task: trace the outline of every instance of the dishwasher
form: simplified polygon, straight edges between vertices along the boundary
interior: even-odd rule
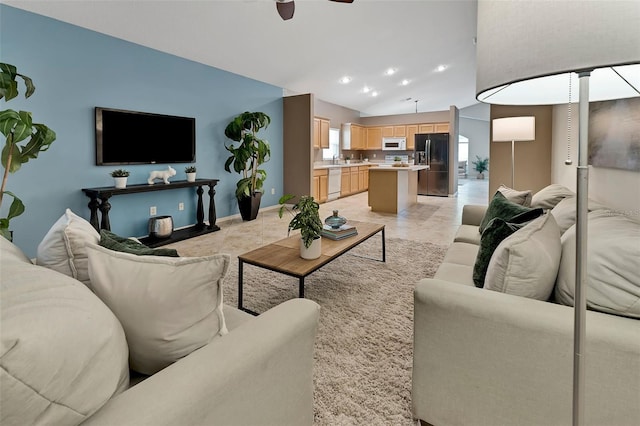
[[[337,199],[340,195],[341,187],[341,176],[342,172],[340,167],[330,167],[328,173],[328,201]]]

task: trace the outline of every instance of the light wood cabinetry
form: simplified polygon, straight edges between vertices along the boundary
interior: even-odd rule
[[[323,175],[319,176],[319,202],[326,202],[328,199],[328,173],[327,175]]]
[[[351,124],[351,144],[350,149],[354,150],[359,149],[365,149],[366,145],[366,129],[362,126]]]
[[[418,133],[422,134],[425,133],[434,133],[434,124],[419,124],[418,127]]]
[[[359,182],[358,167],[350,167],[350,193],[355,193],[359,192]]]
[[[382,127],[367,127],[366,130],[367,137],[366,138],[366,150],[382,150]]]
[[[369,171],[369,167],[367,166],[360,166],[362,167],[358,167],[358,176],[359,186],[358,184],[359,191],[364,191],[368,189]]]
[[[434,125],[434,129],[435,133],[448,133],[449,131],[449,123],[437,123]]]
[[[406,129],[407,135],[406,134],[407,145],[406,143],[407,150],[411,150],[415,149],[415,134],[417,134],[418,133],[419,125],[416,124],[406,125]]]
[[[368,190],[369,182],[369,170],[370,166],[354,166],[350,167],[342,167],[341,184],[341,192],[340,196],[342,197]]]
[[[320,148],[320,119],[318,118],[314,118],[313,121],[313,148]]]
[[[342,169],[341,180],[341,192],[340,196],[345,196],[351,194],[351,189],[350,168],[348,167],[343,167]]]
[[[315,200],[321,203],[327,201],[328,197],[328,169],[315,169],[313,175],[313,196]]]
[[[330,121],[326,119],[319,117],[314,117],[313,124],[314,137],[313,138],[313,147],[318,149],[322,148],[324,149],[329,148],[329,137]]]
[[[393,126],[386,126],[382,127],[382,137],[405,137],[406,135],[406,126],[404,125],[397,125]]]

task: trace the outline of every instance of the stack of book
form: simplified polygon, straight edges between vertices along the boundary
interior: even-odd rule
[[[324,225],[321,234],[324,237],[334,240],[339,240],[353,236],[357,234],[357,230],[355,226],[347,224],[345,224],[337,228],[333,228],[327,225]]]

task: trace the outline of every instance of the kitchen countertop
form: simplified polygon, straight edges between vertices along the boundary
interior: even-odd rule
[[[394,172],[401,171],[415,171],[428,169],[430,167],[427,165],[410,165],[407,167],[394,167],[390,164],[381,164],[376,169],[376,171]]]
[[[348,167],[368,166],[372,167],[383,166],[385,165],[381,163],[363,162],[358,162],[360,163],[342,164],[328,164],[314,165],[314,170],[322,169],[339,168]]]

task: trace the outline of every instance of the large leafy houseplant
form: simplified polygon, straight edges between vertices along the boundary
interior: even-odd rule
[[[239,144],[224,145],[231,155],[226,161],[224,167],[227,172],[231,172],[231,168],[237,173],[241,174],[242,178],[237,182],[236,195],[238,199],[251,196],[261,191],[267,175],[265,170],[258,168],[270,159],[270,147],[268,141],[258,138],[257,133],[260,129],[267,128],[271,120],[269,116],[261,112],[244,112],[233,119],[227,126],[225,130],[226,137]]]
[[[5,194],[13,198],[6,217],[0,218],[0,234],[9,239],[11,238],[9,227],[10,220],[22,214],[26,210],[23,202],[13,193],[6,190],[6,186],[9,173],[16,173],[22,165],[32,159],[37,158],[39,153],[47,150],[56,138],[56,133],[43,124],[33,123],[31,111],[0,110],[0,132],[5,136],[6,141],[1,153],[1,162],[4,169],[0,191],[0,208]],[[17,72],[17,68],[11,64],[0,63],[0,98],[7,102],[18,95],[18,76],[22,79],[26,87],[25,98],[29,98],[35,91],[35,86],[30,78]]]
[[[485,158],[483,159],[476,155],[476,160],[471,162],[474,166],[474,169],[480,174],[484,173],[483,172],[488,170],[489,158]]]
[[[319,216],[319,204],[314,200],[313,196],[301,196],[299,200],[291,209],[291,213],[297,212],[288,225],[288,231],[300,229],[302,240],[306,248],[310,247],[313,241],[321,236],[321,232],[323,228],[323,224]],[[281,205],[279,212],[279,216],[281,219],[286,208],[286,203],[296,196],[288,194],[281,197],[279,201]]]

